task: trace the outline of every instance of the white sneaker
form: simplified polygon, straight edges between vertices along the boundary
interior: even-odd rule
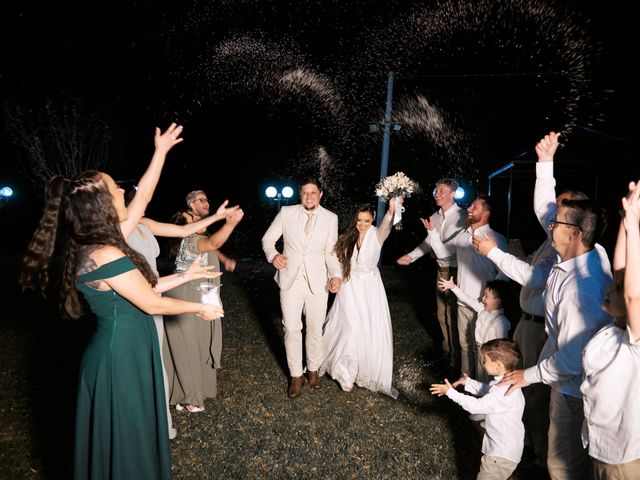
[[[175,428],[171,427],[169,430],[169,439],[172,440],[176,438],[177,436],[177,431]]]

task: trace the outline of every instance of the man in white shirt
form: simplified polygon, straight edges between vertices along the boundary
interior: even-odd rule
[[[537,365],[506,374],[500,384],[511,384],[507,395],[514,390],[534,383],[543,382],[551,386],[550,417],[547,466],[552,479],[581,479],[588,478],[590,466],[588,455],[581,442],[581,429],[583,418],[582,396],[580,389],[582,378],[582,349],[597,331],[612,320],[600,307],[611,279],[611,271],[604,268],[595,244],[606,225],[606,215],[602,209],[589,200],[563,200],[554,218],[549,222],[554,247],[561,259],[552,268],[546,283],[545,296],[545,326],[548,337],[539,358]]]
[[[494,264],[475,250],[472,243],[473,236],[488,237],[495,240],[499,248],[506,251],[508,247],[508,240],[490,227],[491,206],[490,197],[480,193],[467,209],[467,223],[468,227],[446,243],[442,243],[433,223],[429,222],[427,226],[431,247],[438,258],[445,258],[452,255],[456,256],[458,267],[458,287],[473,298],[480,298],[486,281],[497,278],[498,271]],[[461,370],[470,376],[474,376],[475,364],[475,340],[474,335],[476,315],[476,311],[458,300],[457,317],[458,336],[461,352]],[[506,279],[503,275],[500,279]]]
[[[452,276],[456,282],[457,272],[457,265],[455,253],[445,257],[435,256],[438,267],[436,282],[436,314],[443,337],[442,346],[442,355],[450,367],[459,368],[459,344],[457,328],[457,318],[456,297],[449,292],[444,292],[437,286],[440,279],[448,280]],[[455,194],[458,188],[457,182],[450,178],[444,178],[437,181],[434,192],[434,198],[439,209],[430,216],[428,220],[421,219],[426,228],[428,221],[432,223],[442,242],[446,243],[465,228],[466,212],[455,203]],[[429,234],[414,250],[397,259],[398,265],[408,265],[428,253],[432,253]]]
[[[513,339],[517,342],[522,354],[522,368],[526,369],[537,364],[540,353],[546,341],[545,323],[544,290],[548,276],[557,258],[557,253],[553,247],[548,224],[564,199],[583,200],[589,199],[583,192],[568,190],[555,197],[555,179],[547,164],[551,163],[558,146],[558,135],[552,135],[541,139],[536,145],[535,149],[538,156],[537,175],[534,193],[534,203],[536,216],[547,234],[547,238],[540,247],[525,259],[521,259],[498,248],[493,240],[475,237],[473,243],[479,253],[486,256],[495,263],[499,270],[522,286],[519,299],[522,315],[513,334]],[[528,439],[535,452],[537,466],[546,469],[547,443],[549,420],[549,387],[541,383],[524,390],[526,401],[524,420]],[[607,254],[601,246],[596,244],[604,269],[610,268]]]

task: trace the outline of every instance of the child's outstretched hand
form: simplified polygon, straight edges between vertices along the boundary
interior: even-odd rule
[[[456,285],[453,280],[453,276],[448,280],[442,279],[442,278],[438,280],[438,286],[442,291],[446,291],[456,287]]]
[[[453,388],[449,381],[445,378],[444,382],[446,383],[442,384],[432,384],[430,388],[430,390],[431,394],[439,396],[439,397],[445,395],[450,388]]]
[[[467,374],[463,372],[461,375],[461,377],[452,384],[452,387],[455,388],[459,386],[460,385],[465,385],[468,378],[469,378]]]

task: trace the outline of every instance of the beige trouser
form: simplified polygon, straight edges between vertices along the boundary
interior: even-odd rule
[[[457,323],[459,336],[461,364],[461,371],[466,373],[470,377],[475,378],[475,361],[474,357],[475,333],[475,326],[477,314],[472,308],[461,305],[458,305],[457,317]]]
[[[640,459],[635,460],[624,464],[607,464],[598,460],[591,458],[593,466],[593,476],[594,480],[635,480],[640,479]]]
[[[511,475],[515,470],[518,464],[514,462],[501,457],[483,455],[481,459],[481,463],[479,472],[477,476],[477,480],[507,480],[511,478]]]
[[[582,424],[584,416],[583,411],[583,400],[563,394],[552,388],[550,398],[550,424],[548,438],[548,455],[547,462],[549,474],[552,480],[566,480],[570,479],[581,480],[587,480],[591,478],[591,471],[588,453],[582,444],[581,435]]]
[[[436,314],[443,337],[442,348],[443,355],[447,358],[450,366],[456,367],[460,364],[459,355],[459,343],[457,327],[457,301],[455,296],[451,291],[443,292],[438,286],[438,280],[442,278],[448,280],[452,277],[456,283],[457,268],[453,267],[439,267],[436,280]]]
[[[313,294],[306,278],[301,272],[288,290],[280,290],[280,299],[283,318],[284,338],[288,366],[291,377],[299,377],[303,375],[303,363],[302,314],[304,309],[306,324],[306,366],[309,371],[317,371],[322,363],[323,357],[322,328],[326,315],[328,295],[326,290]]]

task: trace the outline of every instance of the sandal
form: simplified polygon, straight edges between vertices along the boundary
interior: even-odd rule
[[[185,410],[190,413],[195,413],[204,411],[206,409],[203,407],[201,407],[190,404],[182,404],[178,403],[177,405],[176,403],[176,411],[181,411]]]

